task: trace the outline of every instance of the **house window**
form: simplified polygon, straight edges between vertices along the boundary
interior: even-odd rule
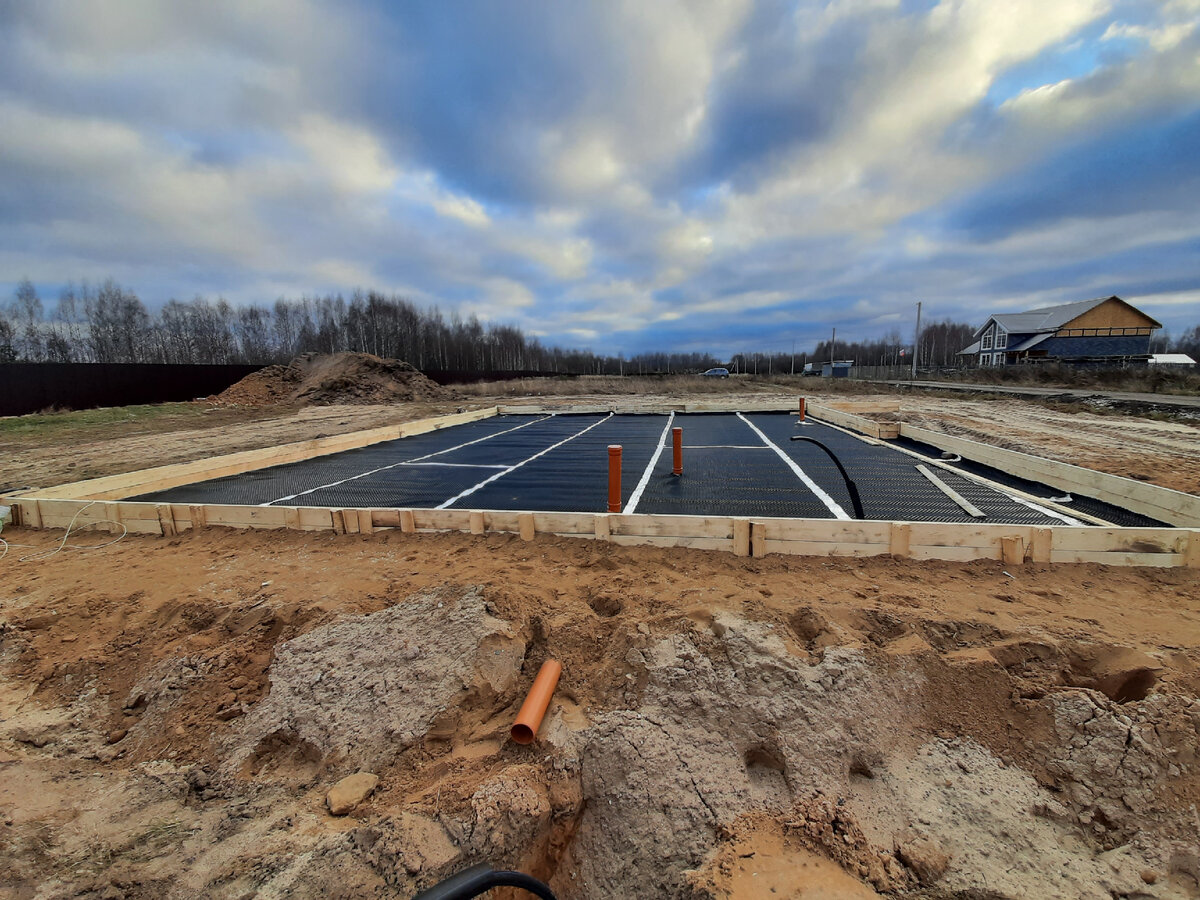
[[[993,328],[989,327],[985,332],[982,339],[981,348],[983,350],[991,350],[993,345]]]
[[[1004,349],[1007,344],[1007,332],[1002,328],[996,325],[995,344],[995,349]]]
[[[996,353],[993,357],[994,365],[1002,366],[1006,364],[1006,354],[1002,353]]]

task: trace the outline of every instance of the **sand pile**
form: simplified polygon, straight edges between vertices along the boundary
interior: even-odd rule
[[[379,404],[449,398],[451,394],[404,361],[381,358],[370,354],[348,353],[332,354],[307,353],[297,357],[286,365],[272,365],[251,374],[210,400],[219,406],[263,406],[295,401],[308,405],[353,404]]]

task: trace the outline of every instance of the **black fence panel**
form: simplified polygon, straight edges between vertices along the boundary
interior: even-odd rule
[[[249,374],[263,367],[258,365],[193,365],[70,363],[0,363],[0,415],[21,415],[50,408],[79,409],[189,400],[219,393]]]

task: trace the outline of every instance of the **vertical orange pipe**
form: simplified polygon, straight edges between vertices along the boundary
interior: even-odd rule
[[[555,689],[561,673],[561,663],[552,659],[547,659],[543,664],[518,714],[510,733],[513,740],[520,744],[529,744],[534,740]]]
[[[609,445],[608,449],[609,457],[609,480],[608,513],[619,513],[621,509],[621,465],[622,445]]]
[[[799,398],[799,421],[804,423],[805,419],[806,404],[805,398]]]
[[[682,428],[676,427],[672,429],[673,445],[673,474],[677,476],[682,475]]]

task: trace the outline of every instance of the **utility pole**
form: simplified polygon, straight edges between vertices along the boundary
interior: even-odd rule
[[[919,354],[920,326],[922,302],[918,301],[917,306],[916,331],[914,337],[914,348],[911,372],[911,380],[915,380],[917,373],[917,362]]]
[[[794,377],[795,371],[795,339],[792,340],[791,361],[791,369],[790,374]]]
[[[834,361],[835,355],[836,333],[836,326],[832,330],[832,334],[830,348],[830,360],[831,368]]]

